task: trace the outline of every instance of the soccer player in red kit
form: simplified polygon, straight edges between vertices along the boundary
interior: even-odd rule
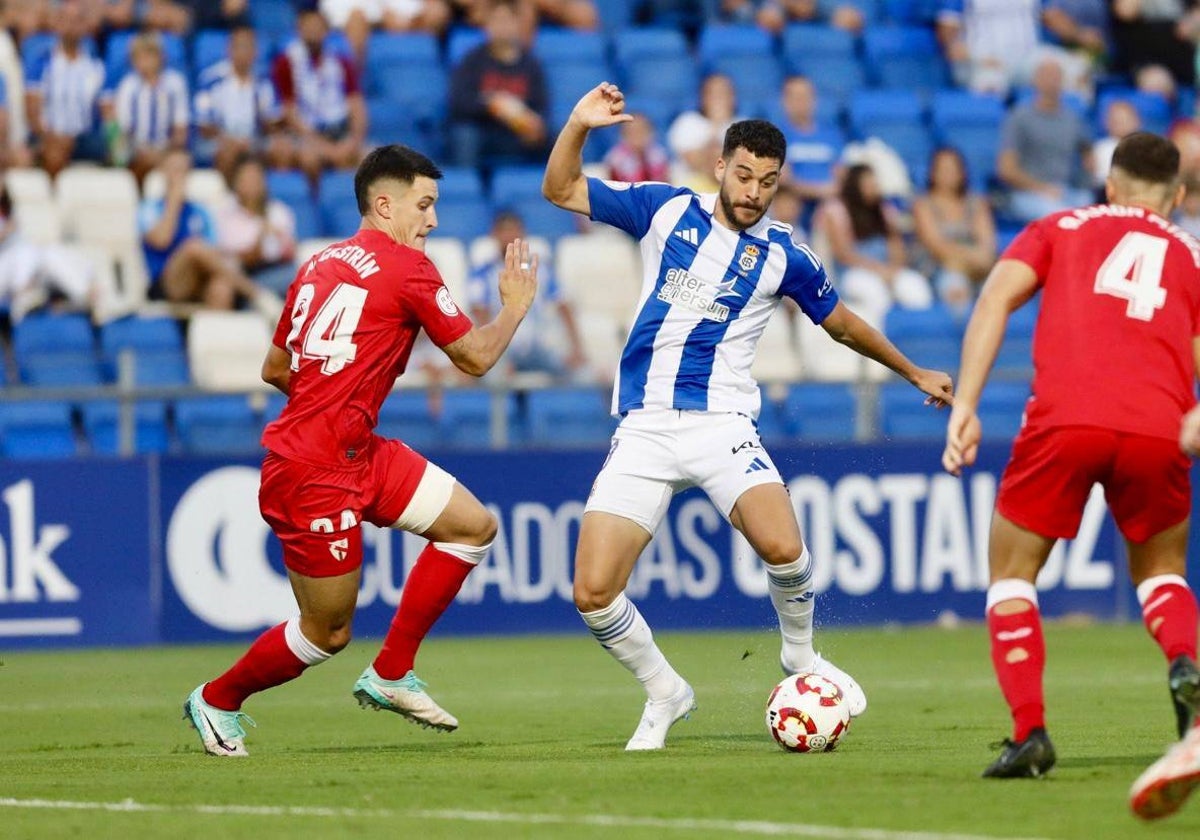
[[[1141,131],[1124,138],[1115,150],[1105,190],[1110,203],[1053,214],[1029,225],[1008,248],[987,279],[965,335],[957,397],[950,417],[943,465],[955,475],[974,462],[982,431],[975,407],[1004,335],[1008,315],[1040,291],[1042,299],[1033,342],[1034,379],[1025,419],[1000,484],[990,533],[987,617],[994,668],[1014,721],[1014,735],[983,775],[992,778],[1039,777],[1053,766],[1056,754],[1045,728],[1043,691],[1044,647],[1035,581],[1057,539],[1075,537],[1091,487],[1099,482],[1128,547],[1129,566],[1147,628],[1168,659],[1168,679],[1180,736],[1193,725],[1200,688],[1197,667],[1197,601],[1185,578],[1190,505],[1189,460],[1179,447],[1182,418],[1195,403],[1196,358],[1200,350],[1200,243],[1167,220],[1182,198],[1178,149],[1164,138]]]
[[[364,708],[391,710],[421,725],[450,732],[458,721],[434,702],[412,670],[419,643],[456,595],[467,574],[485,557],[498,526],[490,512],[453,477],[402,443],[372,434],[380,407],[406,365],[419,330],[423,329],[461,371],[480,377],[497,362],[534,300],[537,262],[519,240],[508,247],[499,280],[501,308],[493,322],[477,327],[460,311],[423,248],[436,223],[439,170],[431,160],[407,147],[389,144],[368,153],[355,174],[355,192],[363,223],[355,236],[320,251],[299,270],[263,366],[263,379],[289,396],[282,414],[265,429],[259,510],[283,545],[283,556],[300,615],[264,632],[225,674],[194,689],[184,705],[185,718],[195,727],[208,754],[245,757],[242,704],[249,695],[297,678],[307,667],[321,663],[348,645],[360,579],[363,522],[410,531],[430,540],[406,580],[400,604],[378,656],[356,683],[353,692]]]

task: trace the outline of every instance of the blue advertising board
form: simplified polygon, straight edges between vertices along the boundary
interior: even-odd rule
[[[296,613],[276,540],[258,514],[258,462],[169,458],[0,464],[0,649],[29,646],[142,644],[246,638]],[[786,481],[815,561],[818,623],[829,626],[981,617],[987,581],[986,543],[995,492],[1008,447],[997,443],[982,449],[979,466],[961,480],[939,471],[940,447],[931,444],[776,447],[771,452]],[[606,451],[445,452],[432,456],[493,510],[501,526],[490,557],[469,576],[457,602],[438,625],[437,632],[463,634],[575,631],[580,627],[571,596],[573,550],[587,493]],[[628,590],[655,628],[772,627],[773,621],[762,563],[703,495],[693,491],[675,498],[659,532],[637,565]],[[1104,620],[1138,615],[1124,569],[1123,548],[1098,492],[1089,504],[1078,538],[1057,548],[1040,581],[1046,615],[1085,613]],[[412,535],[366,526],[364,571],[355,633],[370,636],[385,633],[406,577],[425,543]]]

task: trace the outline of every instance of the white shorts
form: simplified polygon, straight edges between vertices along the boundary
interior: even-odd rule
[[[628,518],[652,534],[664,516],[674,493],[696,485],[701,488],[727,519],[742,493],[757,485],[782,482],[780,474],[762,446],[755,423],[746,415],[728,412],[657,410],[637,410],[627,414],[614,434],[609,455],[595,481],[584,511],[606,512]]]

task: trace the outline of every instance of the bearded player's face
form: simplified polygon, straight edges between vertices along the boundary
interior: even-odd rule
[[[779,187],[780,161],[773,158],[759,157],[739,146],[728,158],[722,158],[718,161],[715,174],[720,184],[719,198],[726,221],[736,230],[745,230],[757,224],[765,214]]]

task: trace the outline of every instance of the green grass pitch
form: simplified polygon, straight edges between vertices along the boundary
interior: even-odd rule
[[[0,838],[268,838],[395,836],[409,838],[610,838],[826,837],[847,840],[962,840],[966,838],[1195,838],[1200,836],[1200,795],[1176,816],[1156,824],[1141,824],[1127,811],[1127,787],[1173,737],[1163,659],[1140,626],[1048,627],[1048,719],[1060,764],[1046,781],[982,781],[977,776],[995,753],[988,745],[1008,733],[1007,716],[991,673],[982,627],[819,631],[820,648],[862,682],[871,704],[834,754],[789,755],[776,748],[763,727],[763,703],[777,675],[777,635],[769,630],[658,635],[662,648],[696,689],[700,710],[676,727],[662,753],[626,755],[622,749],[640,714],[641,689],[586,636],[429,640],[418,667],[435,697],[460,718],[461,730],[444,736],[420,729],[391,714],[359,711],[349,691],[377,646],[364,639],[300,680],[249,700],[246,709],[259,722],[248,738],[249,760],[207,758],[179,716],[183,698],[201,679],[213,676],[241,652],[233,646],[4,655],[0,673]]]

